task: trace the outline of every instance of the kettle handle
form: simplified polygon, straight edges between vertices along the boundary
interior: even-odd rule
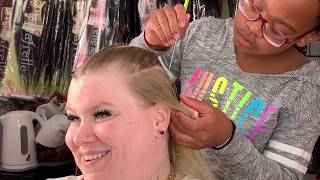
[[[32,116],[32,120],[37,120],[37,121],[40,125],[40,127],[43,127],[44,122],[45,122],[43,118],[41,118],[43,117],[38,114],[34,112],[33,112],[31,116]]]

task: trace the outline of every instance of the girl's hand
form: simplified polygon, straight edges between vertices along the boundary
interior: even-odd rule
[[[149,47],[155,50],[159,50],[164,49],[173,45],[180,39],[184,36],[189,25],[190,14],[187,14],[185,9],[183,5],[179,4],[174,7],[167,6],[155,11],[150,17],[146,25],[145,30],[145,39]]]
[[[199,150],[200,149],[212,147],[217,147],[223,144],[231,137],[233,128],[232,122],[228,118],[221,110],[213,107],[205,103],[192,98],[181,95],[181,100],[185,105],[198,112],[199,118],[195,120],[187,116],[183,113],[179,112],[173,114],[171,120],[170,125],[170,129],[171,137],[174,139],[176,143],[190,148]]]

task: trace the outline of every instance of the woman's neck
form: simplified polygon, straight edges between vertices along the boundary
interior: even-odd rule
[[[294,48],[291,48],[286,51],[282,53],[273,55],[263,56],[259,56],[249,55],[238,51],[236,52],[237,58],[237,62],[240,68],[244,71],[249,73],[270,74],[278,74],[287,72],[292,71],[297,69],[303,65],[309,62],[307,58],[302,54]]]
[[[153,152],[152,156],[150,153],[150,157],[146,158],[143,165],[141,166],[139,170],[137,168],[134,172],[137,176],[136,175],[137,179],[150,180],[167,180],[170,174],[170,160],[169,153],[168,149],[169,149],[168,141],[167,137],[162,140],[158,139],[159,140],[157,144],[155,145],[154,146],[153,150],[149,150]]]
[[[160,161],[158,165],[153,172],[154,173],[150,175],[152,176],[146,179],[155,180],[159,180],[157,179],[163,180],[167,180],[168,176],[169,178],[171,168],[170,166],[170,162],[169,157],[164,158],[162,161]]]

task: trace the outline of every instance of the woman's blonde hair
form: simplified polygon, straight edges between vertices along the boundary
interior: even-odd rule
[[[141,98],[150,105],[154,105],[159,103],[164,105],[174,112],[183,112],[191,117],[192,115],[188,109],[178,101],[175,90],[169,77],[161,65],[157,57],[151,52],[141,48],[124,45],[115,45],[108,47],[99,52],[90,59],[88,63],[80,67],[75,73],[73,78],[79,78],[90,72],[103,71],[112,64],[128,73],[129,77],[129,86],[137,96]],[[183,147],[176,144],[171,141],[170,146],[171,159],[176,165],[177,169],[189,176],[201,179],[211,179],[209,173],[207,166],[200,156],[198,151]]]

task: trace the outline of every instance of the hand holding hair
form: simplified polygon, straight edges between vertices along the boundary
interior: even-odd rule
[[[145,39],[150,48],[156,50],[161,50],[170,47],[175,44],[176,41],[181,39],[184,36],[189,25],[190,14],[187,14],[184,5],[179,4],[174,7],[167,6],[156,11],[151,15],[146,25],[145,32]]]
[[[204,102],[199,101],[193,98],[187,97],[181,94],[180,98],[183,103],[190,108],[198,112],[199,118],[197,119],[193,119],[180,112],[173,113],[170,125],[170,130],[171,136],[175,141],[176,143],[190,148],[199,150],[200,149],[212,147],[217,147],[222,145],[232,136],[233,128],[233,122],[219,109],[212,107]]]

